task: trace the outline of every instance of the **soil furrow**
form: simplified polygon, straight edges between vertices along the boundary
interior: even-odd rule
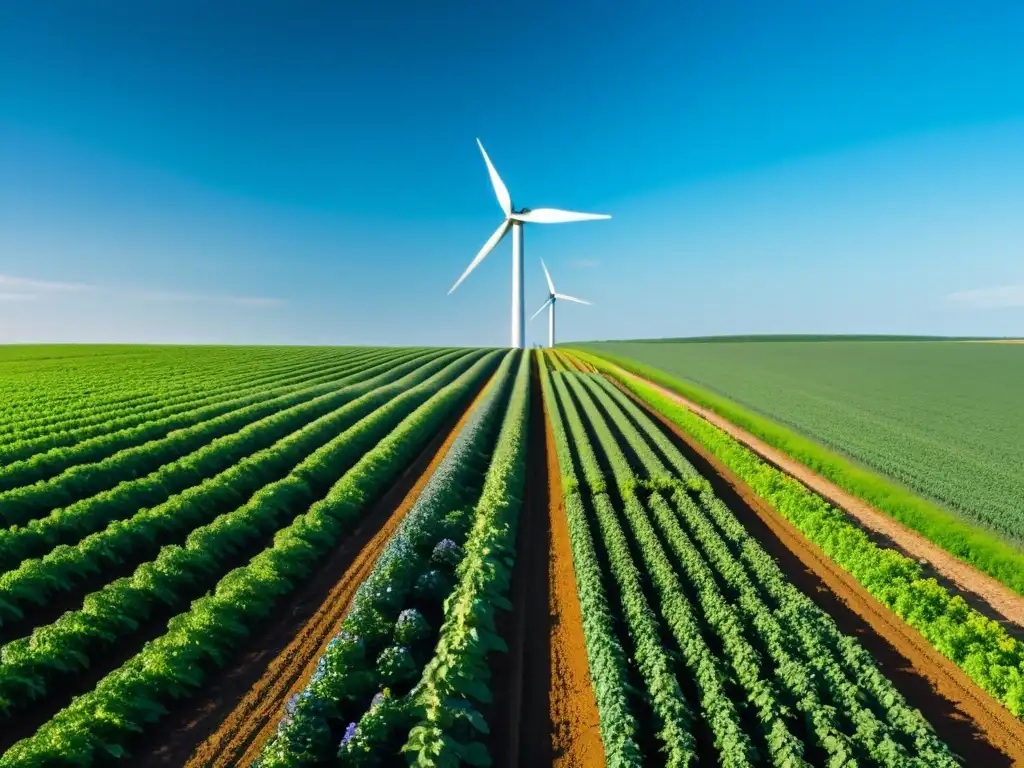
[[[605,759],[599,726],[599,714],[590,676],[576,581],[553,432],[545,413],[544,424],[548,487],[548,513],[550,518],[548,604],[550,619],[550,683],[548,698],[552,756],[551,763],[556,768],[604,768]],[[530,701],[529,706],[543,706],[542,702]]]
[[[910,705],[919,708],[945,742],[972,765],[1003,766],[1024,764],[1024,724],[978,687],[956,665],[933,649],[921,635],[879,602],[692,437],[674,423],[623,388],[637,404],[656,419],[688,459],[755,538],[772,555],[795,585],[831,616],[844,633],[858,638]]]
[[[288,614],[258,636],[238,663],[218,675],[203,691],[201,698],[188,703],[141,743],[133,764],[149,766],[179,766],[221,768],[250,765],[276,728],[287,699],[306,685],[324,648],[337,631],[360,584],[367,578],[385,545],[424,488],[486,389],[482,387],[468,406],[451,419],[383,497],[375,503],[355,532],[344,540],[326,562],[292,600]]]

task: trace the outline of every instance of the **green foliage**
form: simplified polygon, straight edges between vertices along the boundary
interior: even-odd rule
[[[779,345],[735,345],[730,348],[743,354],[742,360],[720,352],[706,382],[830,444],[835,451],[694,382],[666,373],[673,370],[696,375],[683,361],[703,362],[690,353],[677,361],[672,345],[665,345],[666,355],[652,355],[657,345],[598,345],[599,358],[580,352],[589,363],[602,358],[684,396],[726,418],[1019,593],[1024,595],[1024,555],[1019,546],[1004,539],[1024,540],[1024,520],[1019,502],[1024,496],[1024,475],[1015,469],[1024,461],[1024,442],[1016,438],[1024,429],[1016,394],[1024,380],[1024,357],[1017,345],[932,343],[913,345],[785,345],[796,353],[779,354]],[[829,349],[830,366],[811,366],[808,349]],[[771,362],[761,359],[758,370],[744,361],[750,354],[770,354]],[[836,452],[844,452],[894,478],[889,480]],[[949,503],[957,514],[915,493],[907,487]],[[848,353],[848,360],[836,361],[834,355]],[[916,383],[913,387],[901,383],[903,376]]]
[[[166,463],[177,460],[219,437],[224,436],[273,413],[338,389],[338,383],[328,383],[289,394],[262,400],[244,408],[237,408],[214,418],[169,433],[158,439],[111,453],[104,445],[96,446],[90,441],[10,465],[0,471],[0,475],[15,484],[37,480],[46,467],[66,460],[74,464],[61,473],[44,481],[18,487],[0,481],[0,486],[12,489],[0,494],[0,506],[5,522],[21,524],[40,514],[108,490],[123,480],[130,480],[154,471]],[[96,461],[92,459],[101,455],[106,457]],[[105,438],[95,438],[101,443]]]
[[[416,609],[400,610],[412,598],[439,607],[455,584],[448,571],[428,568],[439,539],[446,537],[464,541],[469,520],[458,508],[478,499],[513,378],[514,355],[505,355],[491,384],[374,565],[372,572],[360,587],[336,637],[321,656],[303,697],[263,748],[258,763],[263,768],[310,765],[328,759],[333,746],[327,736],[341,726],[343,710],[358,709],[361,701],[383,686],[385,690],[375,695],[368,713],[348,726],[341,749],[352,764],[364,764],[387,746],[397,729],[412,727],[414,692],[396,697],[371,663],[371,654],[391,641],[420,648],[429,645],[436,635]],[[450,555],[450,547],[444,546],[442,552]]]
[[[159,476],[121,483],[116,490],[85,500],[20,529],[16,528],[0,532],[0,561],[21,563],[0,577],[0,624],[19,618],[31,604],[44,604],[60,592],[73,592],[83,580],[106,568],[127,563],[139,563],[156,554],[159,547],[227,512],[267,484],[281,480],[301,460],[376,409],[441,369],[451,359],[446,356],[430,362],[413,361],[359,384],[273,414],[232,435],[222,437],[186,459],[161,468]],[[59,546],[40,559],[17,558],[55,539],[88,530],[105,521],[112,511],[137,504],[151,493],[159,498],[174,482],[185,483],[226,464],[228,469],[149,509],[141,509],[128,520],[112,522],[105,530],[90,534],[74,546]],[[242,459],[247,450],[264,444],[262,449]],[[375,388],[356,398],[371,383]]]
[[[1024,646],[1008,635],[1000,625],[973,610],[958,596],[952,596],[932,578],[924,579],[920,565],[895,551],[879,547],[839,511],[797,481],[768,464],[722,431],[640,381],[618,374],[624,385],[688,432],[868,590],[874,596],[920,632],[930,644],[961,667],[980,686],[1004,704],[1016,716],[1024,715]],[[598,364],[615,376],[616,369],[598,360]]]
[[[636,742],[638,725],[628,699],[628,662],[624,649],[615,634],[614,619],[585,510],[574,468],[571,443],[561,412],[551,375],[546,366],[542,366],[541,377],[546,413],[552,429],[561,476],[574,572],[576,577],[590,677],[597,703],[602,741],[608,767],[620,768],[643,765],[642,755]]]
[[[490,765],[490,757],[480,737],[489,730],[476,705],[490,703],[488,653],[508,650],[494,627],[495,609],[510,606],[507,596],[514,561],[517,524],[525,483],[530,387],[531,354],[522,353],[510,401],[465,546],[465,556],[458,568],[459,580],[444,606],[444,620],[434,656],[426,666],[416,699],[421,714],[403,749],[412,764],[422,766]]]
[[[193,602],[189,610],[170,621],[167,633],[146,645],[143,650],[40,728],[35,735],[16,744],[0,758],[0,767],[48,764],[91,766],[100,754],[121,752],[128,736],[163,716],[163,702],[188,695],[202,684],[209,669],[222,665],[255,623],[267,618],[310,570],[357,523],[366,506],[400,475],[401,471],[498,361],[491,353],[424,402],[382,439],[371,439],[359,461],[333,485],[327,495],[273,536],[273,545],[220,580],[213,593]]]

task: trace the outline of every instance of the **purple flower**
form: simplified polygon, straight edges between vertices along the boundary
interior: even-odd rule
[[[295,710],[299,700],[299,694],[293,694],[288,700],[285,706],[285,710],[286,714],[290,716],[295,714]]]
[[[453,540],[446,538],[439,542],[435,547],[432,553],[431,559],[436,563],[446,565],[454,568],[462,558],[462,549]]]
[[[344,747],[352,739],[355,734],[357,728],[357,724],[355,722],[351,722],[347,727],[345,732],[339,745],[339,747]]]

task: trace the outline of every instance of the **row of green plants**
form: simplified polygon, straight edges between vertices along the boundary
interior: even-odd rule
[[[100,410],[84,408],[76,412],[72,418],[50,417],[41,422],[23,422],[0,433],[0,461],[8,463],[54,448],[72,444],[91,437],[120,430],[218,402],[228,395],[235,397],[241,391],[301,386],[345,372],[355,364],[360,364],[373,358],[385,359],[387,352],[371,351],[367,353],[354,353],[340,357],[334,362],[279,371],[239,374],[232,378],[217,378],[200,382],[187,389],[176,389],[162,397],[139,404],[108,405]]]
[[[624,625],[632,644],[633,660],[645,687],[644,695],[653,714],[653,727],[661,745],[659,759],[669,766],[688,766],[696,763],[697,753],[693,729],[695,712],[682,690],[675,674],[673,660],[662,640],[662,628],[656,612],[645,594],[642,575],[633,560],[628,541],[620,525],[607,481],[587,432],[584,420],[569,390],[576,382],[576,373],[555,373],[553,378],[572,443],[590,489],[590,502],[608,560],[610,573],[619,595]],[[618,463],[613,469],[613,480],[621,490],[632,491],[638,481],[628,467]]]
[[[659,439],[652,440],[684,479],[671,490],[679,515],[673,516],[657,491],[651,494],[650,503],[664,535],[685,571],[686,581],[697,588],[700,601],[712,627],[731,612],[738,623],[745,618],[756,627],[750,639],[764,643],[774,668],[789,670],[789,675],[777,678],[781,688],[801,702],[805,715],[818,716],[820,700],[808,701],[806,682],[815,678],[829,682],[820,694],[834,701],[860,749],[873,760],[894,764],[955,765],[959,764],[917,710],[912,709],[879,670],[873,659],[854,639],[841,634],[832,620],[794,587],[774,594],[775,616],[758,594],[754,582],[767,577],[773,585],[788,584],[779,568],[714,495],[707,484],[652,421],[620,391],[601,376],[584,377],[594,390],[607,394],[605,402],[621,434],[634,446],[639,460],[653,477],[667,470],[640,435],[657,435]],[[744,543],[759,565],[749,579],[736,559],[710,525],[708,509],[719,519],[731,519],[737,540]],[[823,730],[820,716],[816,723],[820,742],[841,761],[848,758],[831,724]],[[728,586],[739,599],[739,611],[727,601],[714,577],[716,571],[723,586]],[[682,521],[703,549],[703,555],[679,526]],[[786,632],[772,625],[780,615]],[[701,506],[692,501],[690,493],[700,493]],[[790,639],[790,644],[773,645],[773,639]],[[865,698],[873,701],[874,710],[861,704]],[[799,669],[801,655],[809,668]],[[797,617],[787,624],[786,617]]]
[[[68,508],[63,516],[50,516],[16,532],[31,532],[33,537],[0,537],[0,562],[9,561],[32,545],[39,549],[49,544],[44,557],[21,560],[15,568],[0,575],[0,626],[19,620],[35,605],[45,605],[59,594],[77,591],[79,585],[110,569],[140,564],[166,544],[175,543],[196,528],[233,509],[257,490],[286,476],[302,460],[378,408],[420,384],[445,367],[451,359],[440,358],[425,364],[415,361],[375,377],[364,383],[275,414],[202,448],[203,454],[184,459],[191,479],[201,467],[207,479],[149,508],[140,508],[138,494],[131,505],[122,497],[119,511],[140,510],[125,520],[109,521],[109,506],[94,498]],[[106,528],[89,534],[72,546],[59,546],[62,534],[71,534],[110,521]],[[140,491],[165,491],[176,465],[164,466],[162,482],[143,484]],[[370,390],[353,399],[358,390]],[[413,371],[402,375],[412,365]]]
[[[407,377],[412,381],[438,370],[446,361],[439,356],[432,359],[420,357],[400,364],[383,363],[346,378],[350,383],[337,390],[265,416],[235,432],[215,439],[196,450],[164,465],[151,473],[122,481],[112,488],[63,507],[54,508],[46,515],[0,531],[0,573],[18,567],[24,559],[43,555],[64,544],[73,544],[136,511],[160,505],[177,495],[183,495],[182,501],[195,504],[201,500],[208,480],[231,469],[248,456],[267,447],[308,423],[348,404],[357,412],[366,398],[372,399],[377,391]]]
[[[85,597],[82,610],[68,612],[51,624],[35,628],[30,635],[10,642],[0,648],[0,711],[7,714],[28,707],[32,701],[44,698],[57,682],[95,665],[101,656],[127,637],[158,608],[173,610],[215,585],[230,563],[231,556],[261,545],[277,531],[295,508],[305,508],[324,494],[344,471],[418,407],[478,361],[477,370],[487,369],[491,362],[476,352],[458,359],[423,382],[395,396],[312,453],[282,479],[260,488],[246,503],[189,532],[184,544],[161,547],[156,558],[139,566],[130,577],[118,579]],[[174,525],[173,518],[165,517],[159,521]]]
[[[601,449],[618,478],[629,478],[630,487],[619,481],[623,511],[661,604],[662,613],[681,651],[699,692],[702,711],[714,735],[722,765],[744,766],[758,763],[757,749],[743,729],[739,712],[727,690],[728,671],[707,644],[700,616],[683,589],[683,584],[650,520],[649,508],[663,502],[657,490],[652,491],[647,509],[635,492],[636,485],[628,460],[595,403],[601,404],[643,468],[646,482],[657,488],[672,488],[676,480],[594,376],[586,375],[572,377]],[[692,571],[682,576],[691,587],[698,586],[697,602],[708,625],[716,634],[734,675],[751,702],[756,702],[756,716],[772,765],[805,766],[802,741],[790,731],[777,690],[762,670],[759,656],[744,634],[742,623],[721,596],[709,589],[714,583],[695,582]]]
[[[50,478],[73,466],[102,460],[119,452],[170,436],[212,420],[229,418],[247,406],[260,405],[274,409],[281,407],[280,403],[291,402],[309,392],[323,393],[334,385],[335,377],[325,383],[308,386],[283,385],[271,389],[247,386],[239,391],[231,391],[209,404],[191,408],[185,411],[116,431],[106,430],[70,445],[60,445],[60,436],[53,438],[59,444],[49,449],[44,444],[52,438],[43,438],[14,444],[0,450],[0,460],[5,464],[0,470],[0,492]],[[345,366],[339,373],[347,375],[363,366],[358,362]]]
[[[519,365],[506,414],[465,545],[465,554],[457,569],[457,583],[445,603],[440,636],[433,655],[425,669],[415,700],[416,721],[402,750],[410,762],[423,768],[448,768],[466,763],[484,767],[492,762],[482,737],[490,731],[479,707],[491,703],[489,654],[509,650],[495,628],[496,611],[512,609],[508,596],[515,559],[518,521],[525,491],[527,450],[529,441],[532,354],[521,354]]]
[[[250,368],[248,361],[241,366],[237,360],[205,368],[182,370],[175,376],[168,376],[165,368],[134,367],[126,378],[122,367],[115,372],[108,370],[104,377],[83,377],[80,371],[62,370],[63,376],[7,376],[4,395],[0,395],[0,436],[39,424],[55,423],[65,419],[75,419],[81,412],[156,403],[182,393],[197,393],[212,382],[224,380],[235,384],[244,383],[248,377],[239,374],[239,367]],[[269,362],[261,358],[253,361],[255,365]],[[297,361],[289,360],[288,367],[297,367]]]
[[[105,360],[102,377],[75,365],[75,361],[59,367],[60,375],[47,374],[36,377],[17,377],[9,374],[5,380],[11,387],[0,398],[0,435],[7,435],[8,431],[41,424],[52,425],[75,420],[83,413],[119,413],[122,408],[154,406],[183,393],[198,393],[207,387],[224,385],[243,386],[255,376],[262,378],[283,374],[301,374],[303,370],[323,367],[361,350],[354,348],[342,348],[329,355],[303,355],[281,354],[281,350],[269,350],[262,353],[250,350],[212,365],[195,364],[195,350],[189,350],[187,358],[170,368],[166,365],[154,365],[119,356],[113,365],[110,357],[96,356],[96,360]]]
[[[193,602],[190,609],[170,620],[167,633],[146,645],[141,652],[106,677],[92,691],[76,698],[29,738],[16,743],[0,759],[1,768],[51,765],[90,766],[103,757],[126,757],[125,746],[134,734],[161,718],[172,701],[186,697],[200,687],[213,670],[224,665],[254,626],[265,620],[358,523],[368,506],[396,480],[407,465],[482,385],[498,363],[499,352],[493,352],[478,360],[472,367],[417,408],[384,438],[372,446],[323,498],[274,535],[271,546],[221,579],[213,593]]]
[[[604,379],[587,376],[583,379],[601,401],[644,469],[652,488],[647,507],[656,521],[661,535],[679,567],[682,577],[695,595],[708,627],[717,635],[735,676],[756,711],[766,749],[776,765],[802,765],[803,746],[794,742],[793,727],[785,721],[786,704],[781,703],[781,690],[788,690],[799,711],[803,712],[809,729],[825,747],[834,765],[843,765],[854,757],[848,738],[842,733],[833,708],[825,705],[814,688],[813,679],[799,659],[791,657],[776,641],[777,635],[764,633],[765,627],[757,621],[766,617],[754,612],[755,637],[766,650],[771,662],[780,673],[774,682],[763,668],[757,649],[744,632],[742,618],[719,591],[712,575],[700,554],[682,531],[660,493],[669,492],[680,502],[686,499],[686,489],[704,489],[706,483],[666,437],[640,410]],[[645,527],[643,518],[633,508],[635,502],[627,506],[635,529]],[[669,479],[661,456],[665,457],[683,480]],[[641,434],[658,448],[660,456],[642,439]],[[696,511],[687,509],[688,520]]]
[[[957,517],[953,513],[872,471],[856,465],[842,456],[791,430],[718,395],[637,361],[603,352],[599,355],[572,349],[572,354],[625,381],[624,371],[638,375],[713,411],[823,476],[840,487],[920,534],[956,557],[977,568],[1019,594],[1024,595],[1024,551],[992,531]]]
[[[546,415],[552,430],[560,474],[560,482],[567,522],[573,566],[580,605],[588,667],[598,709],[600,731],[607,765],[611,768],[625,768],[643,765],[642,752],[637,742],[638,724],[629,700],[629,663],[626,653],[615,632],[615,618],[609,599],[590,528],[574,464],[572,448],[548,365],[542,365],[541,376]]]
[[[171,433],[162,438],[122,450],[96,462],[72,466],[53,478],[0,493],[0,516],[5,525],[22,525],[35,518],[112,488],[123,481],[146,475],[202,447],[218,437],[230,434],[259,419],[283,409],[335,391],[364,377],[363,372],[356,372],[333,383],[319,385],[267,401],[260,402]],[[381,363],[380,370],[386,370],[390,363]]]
[[[676,498],[680,518],[726,586],[737,598],[736,605],[751,618],[772,662],[781,671],[780,677],[798,698],[798,706],[807,718],[821,709],[822,698],[815,696],[809,682],[816,679],[826,684],[820,695],[830,696],[844,719],[851,722],[856,743],[867,751],[889,751],[895,761],[906,764],[905,750],[912,752],[917,763],[929,766],[955,766],[959,764],[917,709],[912,709],[880,671],[872,658],[855,639],[841,633],[833,620],[788,581],[775,562],[743,528],[722,503],[707,491],[702,494],[700,510],[689,496],[679,493]],[[802,653],[811,663],[801,668],[796,660]],[[687,540],[681,540],[680,549],[695,547]],[[886,725],[884,729],[874,726],[875,717]],[[886,738],[897,743],[896,748],[885,745]],[[720,531],[730,531],[728,540]]]
[[[780,631],[774,616],[736,560],[714,533],[705,513],[689,496],[698,492],[721,513],[732,515],[711,493],[706,483],[637,407],[623,407],[624,396],[602,377],[571,375],[574,393],[618,482],[624,512],[662,610],[696,682],[705,719],[715,736],[722,764],[745,765],[759,758],[738,727],[723,717],[723,705],[705,686],[712,680],[710,654],[702,677],[692,657],[700,648],[700,618],[684,592],[692,594],[708,629],[731,666],[732,674],[761,727],[759,739],[772,765],[803,765],[803,745],[794,732],[791,703],[803,714],[807,729],[829,756],[830,765],[843,765],[859,759],[885,765],[955,766],[959,763],[916,710],[910,708],[855,640],[843,637],[834,624],[795,589],[776,603],[778,612],[798,603],[805,618]],[[643,436],[655,433],[661,438],[652,441],[671,464],[680,468],[680,479],[666,480],[672,475]],[[638,482],[632,475],[630,462],[618,444],[623,439],[646,479]],[[700,531],[701,553],[680,525]],[[762,551],[761,567],[772,569],[784,581],[774,562]],[[670,493],[678,505],[674,511],[661,493]],[[731,603],[723,588],[730,588],[739,603]],[[758,547],[736,522],[751,549]],[[648,494],[646,506],[639,496]],[[613,435],[607,420],[616,426]],[[837,708],[824,703],[830,698]]]
[[[327,762],[343,751],[349,764],[367,763],[398,752],[409,727],[409,699],[437,640],[444,601],[454,586],[455,570],[462,558],[464,544],[508,402],[517,355],[507,354],[488,388],[375,563],[372,572],[360,586],[338,632],[325,649],[307,687],[288,701],[276,734],[265,744],[258,763],[261,768],[297,767]],[[348,720],[343,743],[339,746],[337,735]]]
[[[924,578],[921,564],[895,551],[880,547],[846,518],[845,514],[789,476],[764,461],[721,430],[687,410],[652,387],[597,358],[587,356],[598,368],[602,367],[636,395],[684,429],[711,452],[881,602],[920,632],[932,646],[963,669],[978,685],[1005,705],[1016,716],[1024,716],[1024,646],[994,621],[971,609],[961,597],[953,595],[931,578]]]

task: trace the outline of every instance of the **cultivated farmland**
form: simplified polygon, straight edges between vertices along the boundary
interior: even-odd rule
[[[759,341],[716,343],[666,342],[621,342],[587,345],[587,349],[629,357],[708,388],[789,426],[941,503],[965,517],[1016,539],[1024,539],[1024,369],[1024,354],[1018,344],[935,341],[820,341]]]
[[[904,556],[869,539],[835,508],[644,383],[585,355],[480,349],[396,348],[155,348],[110,346],[0,349],[0,675],[0,768],[49,765],[184,766],[555,765],[559,766],[822,765],[1009,765],[1024,758],[1024,646]]]

